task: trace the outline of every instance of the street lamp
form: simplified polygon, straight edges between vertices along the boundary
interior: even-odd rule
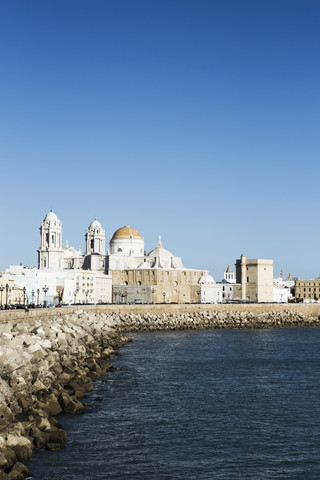
[[[32,289],[31,294],[32,304],[34,304],[34,297],[35,291],[33,290]]]
[[[47,292],[48,292],[49,289],[46,284],[42,289],[44,293],[44,297],[45,297]],[[43,305],[44,307],[45,300],[43,300]]]
[[[166,299],[165,301],[166,296],[166,292],[163,292],[164,302],[165,303],[166,303]]]
[[[38,287],[37,292],[37,305],[39,305],[39,300],[40,290]]]
[[[0,287],[1,297],[1,310],[3,305],[2,302],[2,296],[3,290],[6,288],[3,286]]]
[[[9,287],[8,282],[5,287],[6,291],[6,305],[8,305],[8,299]]]
[[[24,299],[24,305],[26,305],[26,287],[23,287]]]
[[[86,290],[85,292],[86,300],[86,304],[88,304],[88,298],[89,290]]]

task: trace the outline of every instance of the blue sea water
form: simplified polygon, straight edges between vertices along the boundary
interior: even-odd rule
[[[95,383],[95,390],[83,399],[93,404],[83,416],[61,415],[59,420],[68,433],[68,446],[59,452],[37,451],[28,464],[33,480],[77,480],[134,479],[138,480],[243,479],[293,479],[314,480],[320,478],[320,328],[291,328],[285,329],[242,330],[210,330],[142,333],[132,335],[135,341],[127,345],[113,362],[117,370]],[[101,402],[94,400],[99,396],[103,397]]]

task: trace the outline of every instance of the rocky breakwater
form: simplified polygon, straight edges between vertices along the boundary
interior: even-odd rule
[[[159,330],[211,329],[236,328],[263,328],[296,327],[309,327],[320,326],[320,317],[307,315],[302,313],[289,310],[258,313],[251,312],[249,309],[241,312],[237,311],[196,311],[192,313],[163,313],[159,315],[147,313],[145,314],[136,314],[132,313],[126,314],[112,314],[114,321],[120,331],[125,332],[154,331]]]
[[[92,389],[92,381],[105,374],[112,368],[109,361],[116,353],[116,349],[124,345],[127,339],[117,332],[114,318],[101,314],[74,312],[74,314],[60,316],[56,318],[42,318],[28,321],[10,322],[0,325],[0,480],[17,480],[25,478],[29,473],[23,462],[30,458],[35,447],[56,450],[62,448],[67,440],[66,432],[62,429],[55,416],[61,412],[82,413],[86,407],[77,399]]]

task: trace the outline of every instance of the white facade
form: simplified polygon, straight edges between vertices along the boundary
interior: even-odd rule
[[[292,299],[292,295],[291,290],[294,286],[295,282],[291,279],[290,273],[286,281],[283,278],[282,271],[279,278],[274,278],[273,295],[273,301],[277,303],[288,303],[288,299]]]
[[[290,289],[284,286],[279,286],[275,284],[274,283],[273,292],[273,301],[276,303],[288,303],[288,300],[292,298],[292,295]]]
[[[51,210],[41,223],[40,230],[40,247],[38,251],[38,268],[41,270],[47,270],[68,269],[81,268],[83,264],[83,256],[80,249],[78,252],[74,247],[69,247],[68,242],[64,248],[62,248],[62,226],[61,222]]]
[[[222,299],[222,284],[218,284],[214,281],[213,277],[206,272],[201,278],[199,282],[200,288],[200,303],[221,303]]]
[[[27,303],[45,304],[55,304],[61,302],[68,304],[73,303],[111,303],[112,297],[112,279],[111,275],[105,275],[104,273],[79,269],[73,269],[41,270],[34,268],[25,268],[21,266],[11,266],[3,276],[12,279],[17,286],[26,287]]]
[[[106,266],[105,259],[106,254],[105,251],[105,231],[102,227],[100,223],[95,219],[90,225],[87,230],[85,237],[86,243],[86,249],[83,267],[84,269],[104,271]]]
[[[224,281],[227,283],[236,283],[235,273],[232,269],[230,264],[224,272]]]

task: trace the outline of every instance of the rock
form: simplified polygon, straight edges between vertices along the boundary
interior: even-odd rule
[[[66,392],[62,392],[58,399],[60,405],[62,410],[67,413],[80,414],[84,413],[85,410],[83,405],[74,397],[72,397]]]
[[[23,479],[27,477],[30,477],[30,472],[26,466],[22,463],[20,462],[16,462],[14,466],[12,468],[9,474],[9,479],[12,480],[18,480],[21,478]]]

